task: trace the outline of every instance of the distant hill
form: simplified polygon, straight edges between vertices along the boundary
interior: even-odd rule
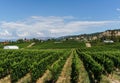
[[[117,37],[118,38],[120,38],[120,29],[115,29],[113,30],[107,30],[103,32],[99,32],[88,34],[75,35],[69,36],[60,37],[59,39],[66,40],[66,39],[71,40],[79,40],[83,41],[94,40],[101,39],[108,40],[106,39],[112,40]]]
[[[52,39],[54,37],[38,37],[35,39],[44,40]]]
[[[118,39],[116,40],[120,42],[120,29],[115,29],[113,30],[107,30],[103,32],[99,32],[88,34],[73,35],[63,36],[58,38],[50,37],[38,37],[35,39],[42,40],[54,39],[57,40],[64,40],[62,41],[67,40],[74,40],[87,41],[100,39],[105,40],[115,40],[116,41],[115,37],[116,38]],[[10,40],[6,39],[0,39],[0,42],[9,41],[15,41],[18,39],[10,39],[12,40],[8,39]]]

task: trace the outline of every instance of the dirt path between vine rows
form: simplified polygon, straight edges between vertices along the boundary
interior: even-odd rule
[[[35,45],[35,42],[32,43],[26,47],[28,48],[33,47],[31,46]]]
[[[108,77],[108,78],[110,81],[110,83],[120,83],[120,72],[115,72],[114,70],[113,74]]]
[[[110,82],[111,83],[120,83],[118,80],[113,79],[109,78]]]
[[[48,68],[43,75],[43,76],[39,78],[36,82],[37,83],[45,83],[45,81],[47,81],[51,79],[52,77],[52,76],[51,72]],[[53,63],[51,67],[57,62],[58,62],[59,59]]]
[[[49,80],[51,77],[51,72],[48,70],[46,70],[46,71],[41,78],[38,79],[36,83],[45,83],[45,80]]]
[[[28,74],[27,74],[22,78],[19,80],[17,80],[19,81],[15,83],[30,83],[31,81],[31,76],[29,72]]]
[[[8,76],[4,77],[5,78],[0,79],[0,83],[11,83],[11,79],[9,74]]]
[[[70,56],[65,63],[65,64],[59,77],[56,83],[70,83],[71,77],[70,78],[72,69],[71,67],[72,63],[73,51]]]

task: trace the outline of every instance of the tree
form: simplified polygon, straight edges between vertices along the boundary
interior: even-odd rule
[[[19,43],[23,43],[25,41],[22,39],[18,39],[17,42]]]

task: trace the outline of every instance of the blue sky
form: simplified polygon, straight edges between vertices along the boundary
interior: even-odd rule
[[[120,0],[0,0],[0,38],[5,39],[23,38],[25,37],[29,38],[38,37],[57,37],[61,36],[88,33],[98,32],[103,31],[109,29],[119,29],[120,25]]]

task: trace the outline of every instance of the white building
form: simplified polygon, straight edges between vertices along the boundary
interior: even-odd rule
[[[112,40],[105,40],[102,42],[107,43],[114,43],[114,41]]]
[[[4,46],[4,49],[19,49],[19,47],[17,46]]]

